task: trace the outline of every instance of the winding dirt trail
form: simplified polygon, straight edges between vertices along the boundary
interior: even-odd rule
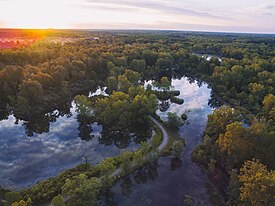
[[[154,124],[158,126],[162,133],[162,143],[158,146],[157,151],[160,152],[166,147],[169,141],[169,137],[167,132],[165,128],[153,117],[150,115],[149,117],[151,121],[153,121]],[[119,168],[113,172],[114,173],[110,175],[111,178],[122,174],[123,171],[122,168]],[[139,165],[135,162],[134,161],[131,165],[132,168],[134,168],[138,166]]]

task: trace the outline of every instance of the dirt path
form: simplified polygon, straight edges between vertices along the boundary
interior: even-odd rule
[[[167,145],[169,141],[169,137],[167,132],[166,130],[154,117],[150,116],[149,117],[151,120],[152,121],[158,126],[162,133],[163,138],[162,141],[162,142],[157,149],[159,152],[163,150]]]
[[[160,152],[166,147],[169,141],[169,137],[167,132],[165,128],[153,117],[150,115],[149,117],[151,121],[153,121],[154,124],[158,126],[162,133],[162,143],[158,146],[157,151]],[[114,177],[122,174],[123,171],[122,168],[118,168],[118,169],[114,171],[114,173],[109,177]],[[137,163],[133,162],[131,166],[133,168],[137,167],[138,165]]]
[[[167,132],[165,128],[153,117],[150,115],[149,117],[152,122],[156,125],[158,126],[162,133],[162,143],[158,146],[157,151],[160,152],[166,147],[169,141],[169,137]],[[114,173],[110,175],[111,178],[122,174],[123,172],[122,168],[119,168],[113,172]],[[133,168],[137,167],[139,165],[135,162],[133,162],[131,166]],[[45,205],[50,206],[51,206],[51,203],[49,203]],[[65,196],[65,198],[66,202],[69,198],[66,198]]]

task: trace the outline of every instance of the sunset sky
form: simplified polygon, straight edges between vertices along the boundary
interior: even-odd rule
[[[5,28],[64,28],[87,29],[157,29],[213,31],[250,32],[275,33],[275,0],[172,0],[90,0],[0,0],[0,27]]]

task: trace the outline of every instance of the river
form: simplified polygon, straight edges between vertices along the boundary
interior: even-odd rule
[[[31,186],[41,180],[54,176],[67,169],[69,169],[86,160],[94,165],[107,157],[118,155],[122,150],[132,150],[138,147],[137,141],[130,141],[126,138],[122,139],[114,139],[110,140],[108,137],[102,138],[102,126],[95,122],[86,125],[78,121],[75,102],[73,101],[61,109],[48,113],[35,116],[29,122],[18,120],[11,113],[7,119],[0,121],[0,185],[3,187],[17,190]],[[102,93],[98,90],[93,93],[90,93],[89,96],[94,96]]]
[[[148,205],[159,206],[179,206],[184,205],[184,200],[187,194],[192,200],[194,206],[212,205],[209,193],[208,188],[215,186],[208,184],[211,182],[208,177],[207,173],[195,164],[191,159],[191,153],[194,147],[200,142],[202,135],[207,123],[207,116],[213,112],[213,108],[208,105],[210,99],[211,91],[206,83],[198,86],[197,82],[190,83],[186,77],[172,80],[172,86],[181,93],[179,97],[184,99],[184,105],[179,105],[172,103],[167,111],[163,112],[158,110],[158,114],[164,121],[167,117],[167,112],[176,112],[179,116],[186,111],[190,110],[188,116],[188,123],[183,126],[179,129],[179,134],[181,138],[185,138],[186,142],[186,147],[180,161],[172,156],[161,157],[156,164],[138,170],[133,174],[125,178],[112,187],[110,191],[107,195],[108,203],[103,203],[103,205],[138,206],[144,206]]]
[[[123,142],[115,142],[120,141],[120,137],[115,140],[102,140],[101,132],[103,126],[95,122],[83,128],[77,117],[75,103],[72,101],[68,108],[63,111],[57,110],[41,116],[47,121],[41,121],[41,117],[30,122],[19,121],[11,114],[7,119],[0,121],[0,185],[14,189],[21,189],[32,185],[39,181],[55,175],[82,162],[87,158],[89,162],[95,164],[107,157],[117,155],[123,150],[133,150],[139,146],[138,141],[134,140]],[[196,165],[191,159],[191,153],[193,149],[200,141],[207,122],[207,116],[213,112],[214,108],[208,105],[211,94],[211,90],[205,82],[199,84],[195,81],[191,82],[185,77],[172,80],[172,85],[175,89],[180,91],[180,98],[184,98],[184,105],[179,105],[172,103],[167,111],[162,112],[158,109],[157,114],[165,121],[168,112],[175,112],[179,115],[189,110],[187,123],[179,129],[179,136],[186,139],[186,148],[182,155],[181,160],[176,159],[172,156],[161,157],[156,164],[139,169],[113,186],[105,198],[109,200],[102,205],[107,205],[134,206],[146,205],[167,206],[178,206],[183,205],[187,194],[192,201],[194,205],[212,205],[210,199],[208,188],[213,186],[213,184],[209,186],[210,181],[206,172]],[[96,91],[94,94],[100,93],[100,91]]]

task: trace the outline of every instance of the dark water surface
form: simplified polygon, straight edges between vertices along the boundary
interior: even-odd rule
[[[32,118],[30,122],[21,121],[17,121],[13,115],[8,116],[8,119],[0,121],[0,185],[7,188],[18,189],[30,186],[39,181],[58,174],[67,169],[71,168],[84,161],[85,157],[90,162],[95,164],[107,157],[118,155],[122,150],[131,149],[138,147],[134,142],[118,143],[110,141],[105,144],[106,140],[101,138],[102,126],[95,122],[84,126],[78,121],[77,116],[75,102],[70,103],[68,109],[65,113],[58,110]],[[98,89],[93,95],[100,94]],[[121,145],[125,145],[124,149]]]
[[[129,149],[131,150],[139,146],[135,140],[126,143],[114,142],[104,139],[101,134],[103,127],[95,122],[89,125],[88,130],[79,123],[75,109],[75,105],[72,101],[69,111],[64,113],[57,110],[45,115],[54,116],[53,120],[46,122],[44,126],[39,124],[41,120],[33,120],[31,127],[27,122],[19,121],[17,125],[14,115],[10,115],[7,120],[1,120],[0,125],[0,185],[16,189],[29,186],[40,180],[53,176],[84,161],[84,157],[87,157],[89,162],[96,163],[107,157],[119,154],[122,150]],[[145,205],[166,206],[177,206],[184,205],[184,195],[188,195],[192,197],[193,201],[193,205],[211,205],[209,196],[206,185],[209,180],[207,174],[191,160],[191,153],[194,147],[199,143],[207,122],[207,115],[213,112],[213,108],[208,105],[210,99],[211,91],[206,84],[197,84],[197,82],[190,83],[186,77],[172,80],[172,84],[176,90],[180,90],[180,98],[184,99],[184,105],[171,104],[169,109],[165,112],[157,111],[158,115],[165,120],[167,117],[167,112],[175,112],[179,115],[190,109],[188,116],[188,123],[180,128],[179,133],[181,138],[185,138],[187,144],[180,161],[172,156],[163,157],[159,159],[157,164],[145,167],[138,170],[112,187],[108,196],[110,202],[106,205],[137,206]],[[92,137],[85,140],[85,133],[87,137]]]
[[[179,97],[183,98],[185,102],[183,105],[171,104],[170,108],[165,112],[158,112],[162,119],[167,119],[167,112],[176,112],[179,116],[187,110],[191,110],[188,116],[188,124],[187,124],[180,128],[179,132],[181,137],[186,139],[186,146],[185,151],[182,155],[181,160],[177,160],[171,156],[159,158],[158,164],[138,170],[135,173],[120,181],[111,189],[110,196],[112,196],[113,203],[108,203],[110,204],[124,206],[143,206],[147,205],[162,206],[177,206],[184,205],[184,195],[188,195],[192,197],[193,201],[193,205],[201,206],[206,205],[211,205],[206,184],[208,181],[208,177],[206,173],[194,163],[191,161],[191,153],[193,148],[199,143],[207,122],[207,115],[213,112],[213,108],[208,105],[211,90],[203,83],[200,88],[197,83],[191,83],[185,78],[178,80],[173,80],[172,83],[176,90],[180,90],[181,94]]]

